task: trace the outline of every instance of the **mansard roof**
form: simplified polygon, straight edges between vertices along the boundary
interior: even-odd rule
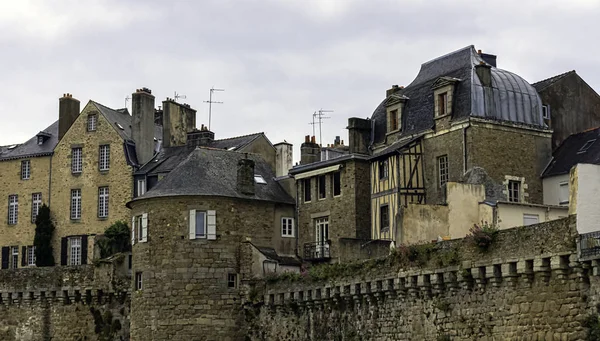
[[[529,83],[519,76],[486,63],[484,59],[476,52],[473,46],[466,47],[423,64],[417,76],[408,86],[398,89],[393,96],[403,96],[408,98],[402,112],[401,137],[417,134],[431,129],[434,125],[434,103],[433,88],[441,82],[454,82],[455,89],[453,99],[453,120],[475,116],[497,121],[504,121],[542,128],[546,127],[542,117],[541,101],[536,91]],[[375,110],[371,118],[374,122],[374,131],[373,140],[374,144],[382,143],[385,139],[386,131],[386,100],[385,98]],[[492,79],[491,91],[484,88],[476,72],[476,67],[483,64],[490,67]]]
[[[58,120],[51,125],[24,143],[4,146],[0,146],[0,160],[6,160],[42,156],[51,155],[58,142]],[[38,135],[45,137],[43,145],[38,144]]]

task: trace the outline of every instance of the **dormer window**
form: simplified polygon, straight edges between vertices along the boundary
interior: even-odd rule
[[[387,121],[387,133],[395,132],[401,130],[402,126],[402,111],[404,105],[408,99],[407,97],[402,95],[396,94],[392,94],[387,100],[385,104],[386,105]]]
[[[445,116],[448,112],[447,107],[448,109],[448,105],[447,100],[448,96],[447,92],[443,92],[445,93],[438,94],[438,109],[437,116]]]
[[[547,105],[542,105],[542,115],[544,119],[550,119],[550,107]]]
[[[435,118],[448,116],[452,114],[452,98],[456,83],[460,81],[460,79],[449,77],[444,76],[437,79],[432,86],[434,97],[434,116]]]
[[[44,142],[44,137],[42,136],[37,136],[37,143],[38,145],[42,145]]]
[[[97,115],[95,114],[89,114],[87,120],[87,131],[89,132],[96,131],[97,125]]]
[[[398,125],[398,111],[397,109],[395,110],[391,110],[389,113],[389,118],[390,126],[389,130],[392,131],[398,130],[399,126]]]

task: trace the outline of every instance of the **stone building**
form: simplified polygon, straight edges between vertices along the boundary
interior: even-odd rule
[[[276,182],[272,164],[260,155],[213,147],[224,141],[213,140],[212,147],[194,146],[178,156],[167,157],[171,151],[167,148],[159,164],[171,164],[169,171],[163,173],[159,165],[153,169],[144,168],[149,178],[154,170],[163,177],[145,193],[128,203],[132,215],[133,268],[131,312],[131,340],[190,340],[200,338],[207,340],[236,340],[244,338],[240,326],[244,318],[240,283],[262,275],[275,263],[284,267],[293,265],[296,247],[294,199]],[[253,265],[254,256],[245,257],[248,244],[263,257],[256,257],[261,262]],[[205,130],[188,133],[188,142],[196,141],[197,134],[213,134]],[[247,268],[261,269],[256,273],[243,270]]]
[[[404,207],[409,203],[424,204],[443,204],[446,199],[446,183],[459,181],[467,171],[476,167],[482,167],[494,182],[502,185],[499,193],[485,193],[512,202],[542,203],[542,184],[539,176],[550,158],[552,132],[543,120],[541,100],[534,87],[518,75],[496,67],[496,56],[476,51],[472,45],[423,64],[416,78],[406,87],[394,86],[386,92],[386,97],[375,110],[370,121],[373,128],[370,142],[372,238],[402,241],[399,221]]]
[[[539,94],[541,98],[543,116],[544,120],[553,131],[552,142],[552,149],[555,150],[570,135],[594,128],[600,126],[600,97],[596,91],[592,88],[577,74],[575,70],[567,72],[532,84]]]

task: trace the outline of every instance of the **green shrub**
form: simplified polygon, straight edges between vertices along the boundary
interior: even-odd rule
[[[472,228],[470,229],[468,234],[465,239],[468,240],[476,246],[482,251],[486,251],[489,247],[495,240],[498,233],[498,229],[494,226],[485,222],[479,225],[474,224]]]
[[[55,228],[55,227],[50,215],[50,209],[44,203],[40,208],[35,222],[36,226],[35,231],[34,242],[36,261],[36,266],[40,267],[51,266],[55,265],[53,254],[52,240]]]
[[[129,251],[131,249],[130,238],[130,231],[128,226],[126,222],[121,221],[117,221],[105,230],[104,234],[104,238],[98,240],[97,243],[100,249],[100,257],[105,258],[109,257],[117,253]]]

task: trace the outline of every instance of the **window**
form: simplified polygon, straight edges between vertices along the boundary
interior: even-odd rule
[[[97,115],[95,114],[89,114],[87,118],[87,131],[89,132],[96,131],[97,123]]]
[[[508,201],[511,202],[520,202],[520,200],[521,181],[509,180],[508,183]]]
[[[135,289],[138,290],[142,290],[143,286],[143,281],[142,272],[136,272],[135,275]]]
[[[15,269],[19,268],[18,267],[18,264],[19,250],[18,246],[11,246],[11,255],[10,268]]]
[[[147,213],[143,213],[145,214],[139,215],[134,217],[133,227],[135,231],[135,241],[140,242],[147,242]]]
[[[8,218],[8,224],[11,225],[17,224],[18,220],[18,195],[9,195],[9,199]]]
[[[31,245],[26,247],[26,253],[27,261],[27,265],[32,266],[34,266],[36,263],[35,248],[36,247]]]
[[[198,238],[206,238],[206,212],[202,211],[196,211],[195,216],[195,237]]]
[[[318,187],[319,199],[323,199],[326,198],[326,179],[325,175],[322,175],[318,176]]]
[[[333,191],[333,195],[336,196],[342,195],[341,194],[341,172],[337,171],[332,174]]]
[[[438,95],[438,116],[443,116],[447,114],[447,93],[445,92]]]
[[[142,180],[137,180],[137,195],[140,196],[144,195],[146,191],[146,183],[145,179],[140,179]]]
[[[391,110],[389,113],[389,120],[390,124],[389,131],[393,131],[398,130],[398,111],[397,109],[395,110]]]
[[[100,218],[104,218],[108,217],[109,211],[109,188],[107,187],[99,187],[98,196],[98,217]]]
[[[22,180],[26,180],[30,179],[30,160],[25,160],[21,162],[21,178]]]
[[[71,158],[71,167],[72,173],[81,173],[82,171],[82,150],[81,146],[76,148],[72,148]]]
[[[32,207],[31,215],[31,219],[32,223],[35,223],[40,208],[42,203],[42,194],[40,193],[33,193],[32,196],[32,204],[31,209]]]
[[[282,217],[282,237],[294,237],[294,233],[293,222],[294,222],[293,218],[286,217]]]
[[[110,145],[101,145],[99,149],[99,170],[101,171],[105,171],[109,170],[110,164]]]
[[[588,140],[579,150],[577,153],[580,154],[580,153],[584,153],[593,145],[596,140],[597,139],[591,139],[593,140]]]
[[[388,175],[388,160],[382,160],[384,161],[379,161],[378,165],[379,173],[379,179],[382,180],[387,179]]]
[[[44,141],[44,137],[42,136],[37,136],[37,144],[39,145],[43,145]]]
[[[569,204],[569,186],[568,182],[561,182],[559,185],[559,203],[560,205],[564,205]]]
[[[73,189],[72,188],[71,193],[70,217],[73,220],[77,220],[81,219],[81,204],[82,202],[81,189]]]
[[[387,205],[384,205],[380,206],[380,231],[385,231],[389,230],[389,205],[385,204]]]
[[[547,105],[542,105],[542,115],[544,119],[550,119],[550,107]]]
[[[309,178],[303,180],[304,188],[304,202],[310,202],[311,200],[311,178]]]
[[[200,239],[215,240],[217,239],[216,230],[216,211],[212,210],[208,210],[204,211],[193,209],[189,211],[189,239]]]
[[[535,214],[523,214],[523,226],[526,226],[539,223],[539,215]]]
[[[69,264],[67,265],[81,265],[81,259],[82,253],[81,255],[82,248],[81,237],[70,237],[69,239],[68,237],[69,249]]]
[[[227,280],[228,288],[237,288],[237,274],[233,274],[229,273],[227,276]]]
[[[254,178],[255,183],[260,184],[267,184],[267,183],[263,177],[261,176],[263,175],[256,174],[255,173]]]
[[[448,158],[447,154],[442,156],[438,157],[438,168],[439,182],[439,186],[442,187],[448,182]]]

